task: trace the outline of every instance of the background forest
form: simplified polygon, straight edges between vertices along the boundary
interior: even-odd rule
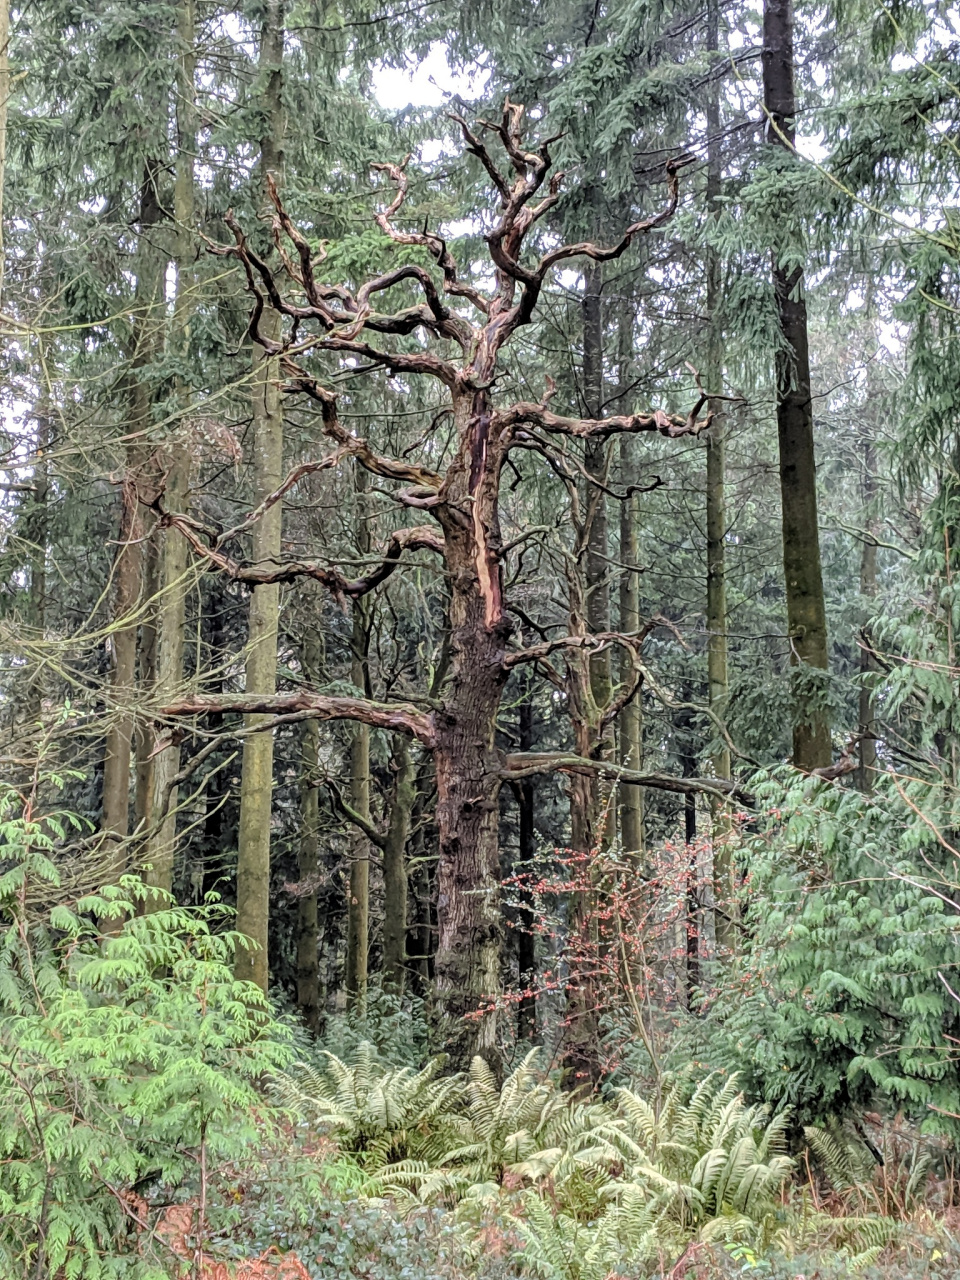
[[[640,1277],[960,1275],[956,1159],[960,1120],[960,640],[960,15],[923,0],[858,0],[832,6],[636,0],[176,0],[0,1],[0,1268],[7,1277],[413,1277],[633,1280]]]

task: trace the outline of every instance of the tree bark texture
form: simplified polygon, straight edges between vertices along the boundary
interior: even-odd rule
[[[320,817],[318,777],[320,734],[319,721],[307,719],[301,728],[300,831],[298,854],[298,877],[299,883],[297,945],[297,1005],[306,1028],[314,1035],[320,1030],[319,941],[318,914],[319,844]],[[302,666],[306,679],[312,683],[317,680],[320,663],[320,645],[317,630],[318,619],[310,618],[303,645]]]
[[[518,980],[521,991],[517,1020],[517,1040],[536,1040],[537,1028],[536,999],[532,989],[536,979],[536,922],[532,909],[523,905],[519,912],[517,943]],[[536,857],[535,794],[533,778],[523,778],[517,784],[519,855],[520,868],[529,873]],[[526,694],[519,706],[518,746],[521,751],[533,750],[534,743],[534,711],[531,686],[527,680]]]
[[[715,719],[712,729],[715,736],[725,724],[729,695],[726,588],[726,435],[722,400],[711,401],[714,422],[706,443],[706,477],[708,700]],[[734,948],[736,937],[733,833],[727,805],[715,799],[711,800],[713,857],[714,921],[717,950],[729,954]],[[706,387],[722,394],[724,367],[724,342],[720,309],[722,294],[722,265],[718,249],[708,244],[706,259],[706,301],[709,327],[706,378]],[[708,159],[707,188],[708,217],[715,219],[719,215],[722,173],[719,86],[716,82],[711,86],[707,103]],[[714,752],[712,763],[715,774],[723,779],[731,776],[730,748],[721,740]],[[715,54],[719,47],[719,4],[712,0],[708,16],[708,48]]]
[[[238,842],[236,929],[256,945],[237,949],[235,975],[267,991],[269,976],[268,944],[273,757],[273,734],[264,731],[244,738],[241,777],[241,797]],[[283,477],[283,421],[280,403],[278,361],[257,343],[254,348],[252,472],[257,503],[279,487]],[[264,127],[260,148],[260,169],[265,199],[267,177],[282,181],[284,121],[282,83],[284,12],[282,0],[266,0],[259,57]],[[270,696],[276,689],[279,612],[279,584],[255,585],[250,598],[245,685],[247,692]],[[252,561],[265,564],[278,561],[281,554],[282,503],[273,503],[252,529]],[[266,340],[276,343],[281,331],[281,317],[268,309],[260,326]],[[246,723],[252,728],[257,717],[249,716]]]
[[[351,833],[348,887],[345,987],[349,1006],[365,1002],[368,978],[371,841],[358,827]],[[350,805],[369,824],[371,819],[370,800],[370,725],[358,721],[353,727],[350,755]],[[364,697],[371,694],[369,676],[369,609],[367,599],[357,599],[352,605],[351,666],[351,681]],[[358,465],[355,476],[357,550],[361,559],[366,559],[370,550],[369,513],[366,505],[367,473]]]
[[[829,718],[825,706],[825,677],[811,680],[815,673],[828,670],[828,642],[819,540],[810,366],[803,268],[792,264],[777,245],[772,252],[772,271],[776,306],[782,343],[776,354],[777,415],[781,490],[784,569],[788,628],[791,638],[793,664],[804,677],[795,681],[797,700],[793,737],[794,765],[806,769],[829,766],[832,756]],[[769,143],[790,153],[795,137],[795,98],[792,0],[765,0],[762,57],[764,99]]]
[[[622,633],[635,633],[640,627],[639,558],[640,554],[639,497],[635,492],[622,501],[620,513],[620,548],[621,574],[619,590],[619,625]],[[645,845],[643,787],[624,782],[620,787],[619,819],[621,844],[626,855],[642,857]],[[641,694],[639,690],[622,711],[619,718],[619,762],[625,769],[640,771],[643,766],[643,716]],[[619,443],[621,485],[626,488],[637,482],[636,441],[625,435]],[[620,680],[624,683],[633,677],[629,651],[621,650]]]
[[[181,0],[177,18],[178,54],[176,84],[177,149],[174,196],[176,288],[169,344],[170,352],[181,368],[187,368],[190,330],[194,307],[194,245],[195,191],[194,158],[196,147],[195,91],[196,61],[196,20],[194,0]],[[160,539],[157,644],[157,690],[164,702],[172,700],[182,682],[185,636],[188,545],[180,530],[173,526],[156,531]],[[178,796],[173,780],[180,768],[180,746],[175,741],[155,754],[153,770],[153,810],[156,830],[145,849],[144,860],[150,867],[144,881],[169,893],[173,890]],[[163,452],[161,466],[166,475],[165,501],[169,510],[186,510],[190,486],[189,449],[176,437]],[[189,407],[189,388],[178,375],[177,384],[178,399],[184,413]]]
[[[384,892],[384,912],[382,946],[383,981],[385,988],[399,994],[404,988],[407,962],[406,951],[408,880],[406,853],[416,795],[416,771],[409,742],[402,735],[395,735],[393,751],[394,784],[390,804],[388,824],[382,848]]]
[[[501,540],[498,494],[503,448],[490,430],[491,408],[485,391],[454,392],[454,414],[461,451],[445,477],[441,492],[446,504],[438,509],[444,532],[450,588],[451,667],[444,707],[436,716],[435,762],[439,848],[437,879],[438,940],[435,967],[436,986],[444,1015],[446,1040],[454,1062],[464,1063],[473,1053],[496,1059],[496,1001],[499,990],[502,923],[499,902],[499,825],[500,757],[495,745],[495,723],[507,674],[500,657],[511,627],[503,612],[502,571],[498,556]]]
[[[876,596],[878,583],[877,575],[876,504],[878,491],[876,445],[870,428],[864,426],[861,440],[863,475],[862,483],[864,538],[861,554],[860,577],[860,592],[865,604]],[[877,727],[873,679],[878,667],[868,644],[861,648],[860,659],[859,720],[859,767],[856,785],[868,795],[873,789],[877,763]]]
[[[9,55],[10,43],[10,0],[0,0],[0,300],[2,300],[5,274],[5,240],[3,227],[4,205],[3,197],[6,172],[7,144],[7,125],[11,87]]]
[[[114,568],[111,697],[113,718],[106,734],[104,765],[102,830],[115,838],[117,851],[110,877],[114,881],[128,869],[125,842],[129,832],[130,777],[138,660],[138,602],[151,596],[143,538],[144,528],[140,506],[140,490],[147,462],[142,442],[151,424],[150,396],[142,372],[156,357],[162,320],[158,319],[165,260],[155,238],[163,215],[156,189],[158,168],[150,163],[145,168],[140,198],[133,333],[128,381],[131,444],[127,448],[121,492],[120,526]],[[141,679],[149,659],[153,635],[150,617],[144,617],[141,630],[140,657]],[[141,781],[142,768],[138,767],[138,827],[147,819],[147,805]],[[138,741],[138,766],[147,754]]]

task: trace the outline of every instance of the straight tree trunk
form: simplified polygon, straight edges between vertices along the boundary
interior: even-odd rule
[[[7,142],[7,126],[11,85],[9,56],[10,42],[10,7],[9,0],[0,0],[0,301],[2,301],[5,278],[5,242],[3,222],[4,212],[4,188],[6,172]]]
[[[50,476],[47,455],[53,437],[48,402],[44,395],[37,407],[34,416],[36,424],[35,443],[36,463],[33,469],[33,492],[29,495],[25,524],[26,536],[30,547],[29,582],[27,621],[38,640],[42,641],[45,635],[49,528],[49,484]],[[38,722],[42,713],[45,681],[42,663],[30,674],[28,715],[32,721]]]
[[[587,479],[583,488],[582,582],[570,586],[583,597],[575,603],[588,633],[610,630],[609,549],[605,491]],[[595,988],[590,972],[592,961],[572,958],[566,996],[566,1047],[563,1055],[571,1088],[599,1078],[599,1051]],[[578,754],[590,757],[609,754],[609,741],[602,742],[601,716],[612,696],[610,653],[589,656],[581,655],[571,663],[587,663],[588,685],[570,697],[568,702]],[[601,418],[604,406],[602,280],[602,266],[592,263],[584,270],[583,317],[583,398],[587,417]],[[570,790],[572,851],[588,859],[599,843],[608,844],[611,837],[609,814],[604,820],[602,788],[595,775],[571,778]],[[587,886],[571,895],[568,926],[575,945],[589,949],[596,940],[592,915],[597,898]],[[585,475],[606,486],[608,479],[608,442],[588,439],[584,453]],[[584,881],[592,881],[592,859],[582,867]]]
[[[194,309],[194,241],[193,228],[195,209],[194,155],[196,146],[195,99],[196,37],[194,0],[181,0],[178,11],[178,58],[176,82],[176,112],[178,139],[174,196],[176,291],[170,337],[170,353],[185,368],[187,361],[191,321]],[[173,698],[183,678],[186,608],[187,542],[179,530],[171,527],[162,531],[159,553],[159,597],[157,607],[157,690],[165,703]],[[154,755],[152,811],[159,825],[145,852],[145,860],[150,866],[145,882],[169,894],[173,890],[178,796],[172,781],[180,768],[180,746],[173,743]],[[189,450],[180,440],[165,451],[164,468],[167,473],[165,500],[168,510],[187,510],[189,485]],[[185,412],[189,405],[189,389],[178,380],[178,396]]]
[[[313,1035],[320,1030],[319,947],[318,912],[319,846],[319,789],[317,783],[320,737],[319,721],[308,719],[303,723],[301,734],[300,840],[299,845],[298,874],[301,890],[298,899],[297,962],[297,1004],[304,1024]],[[320,647],[315,624],[310,620],[304,643],[303,670],[308,682],[315,683],[319,669]]]
[[[517,1027],[517,1040],[535,1040],[537,1032],[536,999],[532,990],[536,977],[536,923],[532,910],[525,906],[520,909],[517,948],[518,977],[521,994],[518,1010]],[[519,860],[521,868],[529,872],[536,856],[535,805],[534,782],[532,778],[523,778],[517,784],[517,792],[519,825]],[[520,751],[531,751],[534,746],[534,724],[532,692],[528,679],[525,697],[519,706],[518,746]]]
[[[620,543],[619,628],[623,633],[636,633],[640,626],[640,499],[638,493],[632,493],[620,503]],[[628,856],[641,860],[645,847],[644,814],[644,792],[642,787],[621,783],[619,789],[619,814],[621,847]],[[642,690],[638,691],[619,715],[619,762],[626,769],[641,770],[643,761],[643,717]],[[617,407],[618,412],[629,412],[628,391],[633,350],[635,313],[632,298],[630,304],[623,307],[619,329],[619,381],[621,389]],[[624,434],[619,441],[620,485],[626,491],[639,481],[638,443],[632,435]],[[623,684],[635,678],[629,652],[620,650],[620,679]]]
[[[235,977],[253,982],[266,992],[269,978],[268,942],[273,763],[273,739],[271,733],[255,733],[244,739],[238,844],[236,929],[256,945],[239,948],[235,960]],[[252,472],[255,478],[255,504],[279,487],[283,477],[283,429],[277,360],[255,345],[254,358]],[[282,0],[266,0],[261,35],[259,71],[263,86],[261,105],[264,129],[260,147],[260,175],[265,203],[267,174],[282,180],[284,123],[282,84],[284,9]],[[270,696],[276,689],[279,612],[279,585],[262,583],[251,590],[245,682],[247,692]],[[256,524],[252,533],[252,559],[263,564],[278,560],[281,553],[282,502],[276,502]],[[269,309],[260,324],[265,337],[276,342],[281,334],[281,317]],[[247,727],[253,727],[265,717],[248,716]]]
[[[128,382],[130,435],[136,438],[127,448],[121,495],[120,527],[113,572],[114,588],[110,690],[111,720],[106,736],[104,757],[102,830],[114,839],[116,851],[108,877],[114,882],[128,869],[125,844],[129,831],[130,778],[138,661],[138,625],[135,615],[142,594],[150,598],[139,496],[146,461],[142,443],[151,421],[149,392],[141,372],[156,356],[159,329],[158,314],[165,262],[154,238],[163,214],[156,189],[158,165],[145,166],[140,198],[133,333]],[[138,767],[137,827],[142,827],[145,806]],[[141,669],[144,640],[148,649],[152,639],[151,622],[144,618],[141,641]],[[138,733],[138,766],[147,754],[140,746]]]
[[[591,632],[610,630],[610,574],[606,496],[603,490],[587,483],[584,510],[588,524],[585,562],[586,570],[586,607],[588,627]],[[604,403],[603,352],[602,269],[600,264],[591,264],[584,274],[583,319],[583,394],[588,418],[603,417]],[[610,701],[612,685],[610,655],[608,651],[592,657],[590,665],[594,700],[599,708],[605,708]],[[588,439],[585,449],[585,468],[588,475],[605,485],[608,480],[608,442],[603,440]]]
[[[860,593],[865,602],[872,600],[877,594],[877,543],[875,538],[876,512],[875,507],[878,489],[876,471],[877,463],[875,442],[869,427],[863,429],[862,440],[864,539],[861,555],[860,578]],[[860,763],[857,778],[858,789],[868,794],[873,790],[877,761],[875,699],[872,679],[878,667],[868,648],[863,647],[860,656],[859,725],[859,747]]]
[[[726,429],[722,401],[716,399],[709,405],[715,419],[706,439],[707,623],[708,645],[708,700],[719,725],[725,725],[729,697],[725,545],[727,530],[726,497]],[[718,951],[732,953],[736,939],[734,864],[732,830],[727,807],[715,799],[711,801],[713,836],[714,926]],[[722,293],[721,259],[715,246],[707,245],[706,301],[709,327],[706,376],[708,388],[721,392],[724,372],[724,344],[720,309]],[[720,148],[720,87],[715,81],[709,92],[706,112],[708,140],[707,206],[710,219],[719,215],[722,172]],[[722,741],[715,750],[712,762],[715,776],[723,778],[731,777],[730,748]],[[708,50],[717,54],[719,46],[719,4],[712,0],[708,17]]]
[[[684,823],[686,854],[685,933],[686,996],[688,1009],[693,1007],[696,992],[700,985],[700,938],[702,927],[702,905],[699,898],[696,797],[692,792],[684,796]],[[685,711],[680,714],[677,726],[682,736],[681,761],[682,776],[688,777],[696,775],[696,759],[693,746],[693,728],[691,712]],[[684,701],[689,702],[693,693],[688,687],[684,692]]]
[[[361,1004],[365,1001],[368,979],[370,880],[370,840],[357,828],[351,838],[347,920],[347,942],[345,983],[348,1005]],[[370,727],[362,722],[353,726],[351,745],[350,805],[368,824],[371,818],[370,801]],[[351,674],[352,682],[362,695],[369,697],[371,693],[368,662],[370,614],[367,601],[360,599],[353,602],[351,649],[352,653]],[[362,560],[369,555],[371,543],[365,495],[368,487],[367,472],[358,465],[355,475],[357,549]]]
[[[828,670],[828,644],[819,539],[808,329],[802,267],[788,265],[779,246],[773,249],[772,270],[776,305],[782,343],[776,355],[777,413],[780,465],[784,567],[788,628],[791,638],[793,664],[804,677],[796,681],[797,701],[793,734],[793,763],[801,769],[829,766],[832,756],[829,719],[822,696],[826,677],[815,675]],[[795,98],[792,0],[765,0],[762,56],[764,100],[770,145],[791,152],[795,137]]]
[[[394,783],[388,825],[382,849],[384,890],[383,955],[383,980],[385,988],[398,994],[402,992],[405,982],[408,883],[406,853],[410,833],[412,813],[416,799],[416,773],[409,742],[403,735],[395,735],[393,752]]]

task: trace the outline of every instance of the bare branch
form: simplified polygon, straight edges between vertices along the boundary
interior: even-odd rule
[[[302,689],[293,692],[268,695],[239,693],[212,695],[197,694],[188,696],[159,709],[159,715],[170,718],[230,712],[287,716],[294,713],[324,721],[343,719],[358,721],[376,727],[409,734],[431,749],[437,744],[433,716],[408,703],[383,703],[364,698],[321,694]]]
[[[220,541],[212,545],[206,543],[198,531],[196,522],[180,514],[162,512],[159,523],[162,528],[177,528],[195,552],[234,580],[253,586],[292,581],[301,577],[309,577],[322,583],[339,599],[357,599],[367,594],[391,575],[396,568],[404,551],[410,549],[430,549],[442,555],[444,551],[443,537],[431,526],[419,526],[398,530],[391,534],[383,560],[369,574],[353,580],[347,579],[337,570],[313,561],[292,561],[271,565],[244,565],[220,550]]]
[[[419,245],[428,249],[444,273],[444,291],[449,294],[466,298],[485,314],[489,314],[489,302],[480,292],[458,280],[457,265],[449,251],[443,238],[436,234],[425,231],[421,233],[403,233],[394,227],[391,220],[405,202],[408,184],[405,169],[410,157],[408,156],[401,165],[386,163],[376,163],[371,166],[374,170],[388,174],[396,187],[396,195],[388,208],[374,217],[382,231],[397,243],[408,245]],[[469,332],[470,327],[461,322]]]
[[[639,650],[645,638],[658,623],[651,622],[634,635],[617,632],[601,632],[579,635],[566,635],[545,641],[541,644],[505,653],[502,664],[507,670],[528,662],[538,662],[555,652],[564,649],[588,650],[592,654],[598,654],[616,644],[634,651]]]
[[[734,798],[751,807],[754,803],[754,797],[745,791],[734,781],[722,778],[704,777],[681,777],[626,769],[612,763],[560,752],[530,753],[511,753],[505,757],[501,774],[507,781],[537,774],[558,772],[572,774],[593,775],[630,785],[636,785],[683,794],[702,793]]]
[[[536,439],[514,438],[515,428],[527,423],[534,425],[549,433],[584,439],[589,438],[606,439],[609,435],[628,433],[657,432],[670,438],[698,435],[709,427],[713,417],[709,413],[702,421],[697,418],[705,402],[702,397],[687,417],[674,414],[669,415],[660,410],[644,414],[615,415],[601,419],[581,419],[565,417],[552,413],[543,403],[519,402],[493,414],[493,425],[510,443],[522,447],[536,447]]]
[[[345,799],[338,785],[331,778],[322,778],[321,783],[330,793],[336,806],[350,823],[354,825],[374,844],[381,849],[386,845],[386,837],[376,827],[376,826],[350,805]]]
[[[400,460],[388,458],[375,453],[364,439],[354,436],[340,423],[337,411],[337,396],[309,375],[287,356],[281,361],[284,372],[290,376],[291,381],[284,389],[289,393],[302,392],[320,404],[325,434],[342,446],[346,452],[352,454],[369,471],[384,478],[402,481],[421,488],[426,492],[437,492],[442,484],[442,476],[423,467]]]

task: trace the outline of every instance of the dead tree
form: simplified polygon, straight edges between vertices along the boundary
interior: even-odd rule
[[[510,451],[522,447],[555,459],[558,436],[594,442],[619,433],[658,432],[670,437],[696,435],[710,423],[703,394],[686,417],[655,410],[596,419],[563,417],[549,409],[550,389],[540,402],[498,403],[495,387],[500,353],[518,328],[529,323],[552,269],[577,258],[597,263],[620,257],[637,237],[667,223],[678,204],[678,163],[666,166],[668,197],[662,211],[632,224],[612,247],[584,241],[535,252],[538,224],[559,199],[562,173],[551,176],[550,137],[534,151],[524,149],[521,106],[507,101],[500,122],[481,122],[477,132],[456,116],[468,152],[479,160],[500,197],[494,227],[485,235],[496,278],[489,294],[464,282],[440,233],[400,230],[395,223],[407,195],[406,165],[378,164],[395,188],[394,200],[375,218],[383,233],[399,245],[420,246],[442,275],[442,286],[425,266],[404,263],[353,291],[318,280],[319,264],[275,192],[274,236],[281,265],[275,270],[256,253],[239,224],[229,222],[236,244],[217,250],[240,260],[254,301],[249,335],[279,358],[286,394],[309,396],[319,407],[330,454],[300,466],[243,522],[218,537],[185,514],[161,512],[212,566],[249,585],[313,576],[341,600],[358,599],[384,582],[411,548],[426,549],[439,556],[449,587],[449,633],[452,658],[439,707],[326,695],[303,690],[260,699],[245,695],[192,696],[162,710],[169,717],[228,711],[355,720],[411,735],[433,753],[438,797],[436,819],[439,836],[437,994],[454,1062],[495,1051],[502,925],[498,893],[498,794],[504,781],[550,772],[620,776],[615,766],[575,754],[505,754],[495,745],[495,722],[509,671],[578,648],[598,653],[616,644],[639,656],[642,634],[566,635],[525,649],[512,644],[509,602],[505,601],[500,509],[501,473]],[[307,474],[338,466],[348,458],[394,487],[397,506],[427,515],[433,523],[401,528],[390,536],[381,564],[355,580],[320,562],[246,564],[231,555],[226,547]],[[431,377],[445,389],[455,426],[456,449],[445,471],[382,455],[340,423],[336,398],[308,363],[322,352],[394,375]],[[720,781],[633,774],[626,780],[676,790],[732,788]],[[415,286],[422,300],[395,313],[376,310],[376,299],[402,281]],[[270,308],[285,318],[283,337],[273,343],[260,322]],[[640,660],[633,686],[619,690],[614,705],[624,707],[640,684]],[[402,350],[389,339],[417,334],[424,349]],[[509,177],[486,144],[491,136],[507,155]]]

